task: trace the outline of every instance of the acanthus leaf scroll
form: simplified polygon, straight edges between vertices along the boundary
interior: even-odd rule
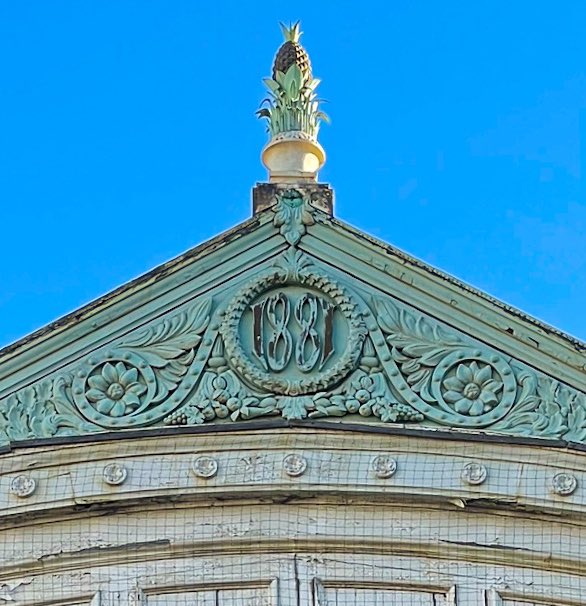
[[[86,434],[107,429],[121,429],[151,425],[160,421],[182,402],[197,382],[204,366],[203,362],[194,360],[195,352],[199,349],[211,315],[211,299],[205,299],[110,347],[96,351],[76,366],[72,371],[49,377],[10,395],[0,402],[0,439],[11,441]]]
[[[278,228],[281,234],[290,246],[296,246],[306,232],[307,227],[314,224],[313,209],[311,202],[310,194],[294,189],[288,189],[280,192],[276,197],[275,214],[273,220],[274,226]]]
[[[143,330],[113,347],[97,352],[84,361],[76,372],[72,388],[75,403],[84,417],[100,426],[107,428],[124,428],[142,426],[163,419],[186,397],[199,378],[203,365],[195,362],[195,355],[210,319],[212,300],[206,299]],[[190,374],[193,380],[185,379]]]
[[[503,418],[511,409],[517,396],[517,382],[509,362],[501,355],[481,347],[474,347],[472,343],[453,333],[447,331],[424,316],[399,308],[388,300],[374,299],[377,321],[384,338],[380,340],[383,350],[391,351],[384,365],[391,382],[406,401],[428,419],[442,425],[476,428],[488,426]]]
[[[101,430],[98,426],[87,421],[77,412],[71,393],[72,376],[67,372],[52,379],[44,379],[17,392],[0,401],[0,443],[25,441],[30,439],[49,438],[57,436],[76,436],[95,432]]]

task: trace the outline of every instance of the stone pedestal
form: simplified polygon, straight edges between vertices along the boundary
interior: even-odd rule
[[[327,184],[300,182],[298,183],[257,183],[252,191],[252,196],[253,214],[256,214],[273,206],[277,201],[277,196],[279,192],[290,189],[295,189],[299,191],[303,194],[309,194],[312,205],[316,208],[333,216],[334,198],[334,193],[332,188]]]

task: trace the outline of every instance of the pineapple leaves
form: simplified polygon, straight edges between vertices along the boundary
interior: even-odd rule
[[[312,81],[307,84],[306,88],[310,91],[314,91],[320,83],[321,81],[320,79],[314,78]]]
[[[266,118],[268,123],[268,130],[271,137],[288,132],[301,131],[311,138],[316,139],[321,121],[329,122],[327,115],[319,109],[320,100],[316,98],[315,91],[321,80],[312,78],[309,73],[303,71],[295,62],[284,72],[275,69],[274,78],[265,78],[264,82],[268,89],[271,96],[263,101],[261,105],[266,103],[268,107],[261,107],[255,114],[260,118]]]
[[[300,89],[302,88],[304,78],[300,68],[294,63],[287,71],[283,80],[283,87],[290,100],[294,101],[298,98]]]
[[[300,21],[296,21],[293,25],[290,24],[288,28],[284,23],[280,22],[279,24],[283,35],[286,42],[292,42],[297,43],[299,39],[303,32],[300,31]]]
[[[270,78],[265,78],[263,81],[267,87],[272,93],[277,94],[279,93],[280,87],[279,83],[274,80]]]
[[[275,78],[276,81],[280,88],[285,88],[284,82],[285,78],[285,74],[284,73],[280,71],[276,71]]]

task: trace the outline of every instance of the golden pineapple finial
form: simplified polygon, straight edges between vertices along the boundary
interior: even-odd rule
[[[325,160],[325,153],[317,141],[317,135],[321,121],[328,118],[319,109],[320,101],[317,97],[316,90],[320,80],[313,78],[308,54],[298,41],[302,33],[299,21],[290,26],[280,24],[285,40],[278,50],[272,67],[272,77],[264,80],[270,95],[263,103],[267,105],[258,110],[257,115],[262,118],[266,118],[270,140],[262,152],[263,163],[268,167],[271,182],[312,181],[317,180],[317,172]]]

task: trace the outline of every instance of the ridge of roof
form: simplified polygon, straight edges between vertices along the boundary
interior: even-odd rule
[[[354,236],[384,250],[388,254],[394,255],[403,261],[474,295],[510,314],[550,334],[554,334],[568,343],[578,352],[586,354],[586,342],[545,322],[518,308],[505,302],[443,270],[436,267],[352,225],[330,216],[327,220]]]
[[[117,298],[136,287],[154,282],[163,277],[180,269],[185,265],[197,258],[209,254],[258,226],[262,220],[261,215],[256,215],[231,228],[187,250],[173,258],[153,268],[89,302],[5,346],[0,349],[0,364],[11,354],[27,344],[31,344],[45,336],[91,315],[95,310],[113,302]]]

